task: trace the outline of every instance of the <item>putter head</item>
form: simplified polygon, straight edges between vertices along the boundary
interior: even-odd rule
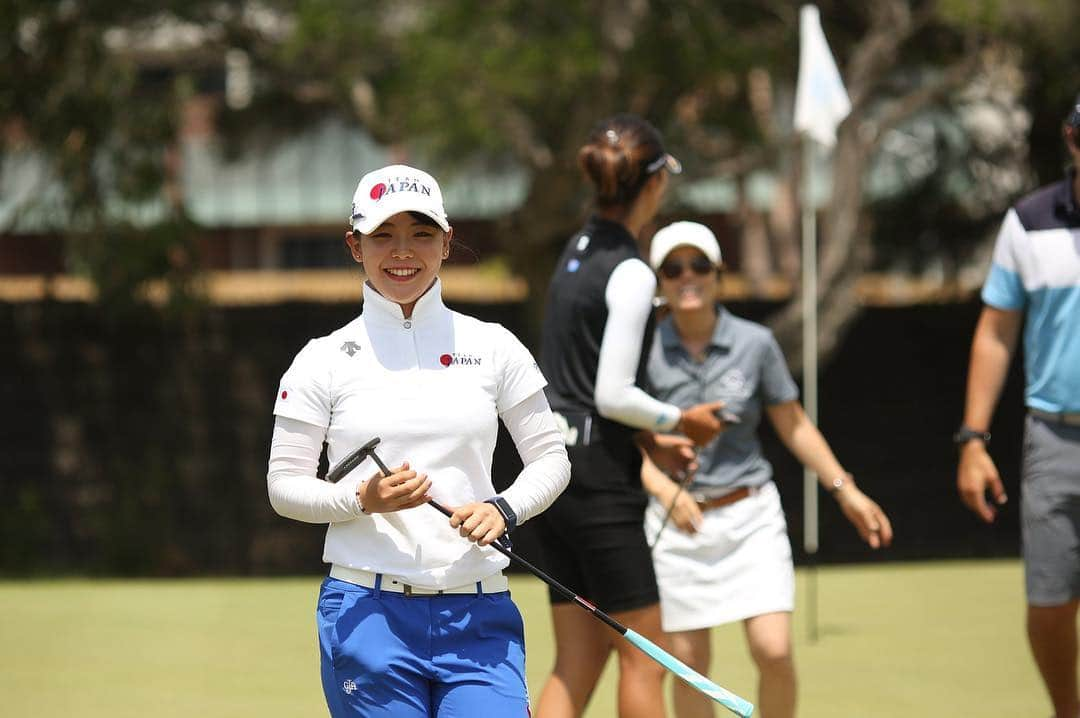
[[[338,481],[366,459],[371,453],[381,440],[380,437],[375,437],[357,449],[351,452],[326,474],[326,480],[332,483]]]

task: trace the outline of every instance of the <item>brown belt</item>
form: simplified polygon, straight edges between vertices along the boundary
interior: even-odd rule
[[[729,505],[748,497],[753,493],[751,489],[747,487],[743,487],[726,494],[715,497],[698,499],[696,503],[701,510],[706,510],[713,509]]]

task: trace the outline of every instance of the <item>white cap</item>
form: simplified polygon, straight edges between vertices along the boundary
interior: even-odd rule
[[[354,230],[364,234],[372,232],[390,217],[401,212],[419,212],[431,217],[445,232],[450,229],[443,204],[441,191],[435,179],[424,171],[403,165],[392,165],[370,172],[362,177],[354,194],[350,219],[350,224]]]
[[[657,231],[651,240],[650,251],[650,264],[654,270],[657,270],[669,253],[680,246],[689,246],[699,249],[710,261],[717,265],[721,264],[721,253],[719,245],[712,231],[707,227],[699,223],[686,221],[671,223]]]

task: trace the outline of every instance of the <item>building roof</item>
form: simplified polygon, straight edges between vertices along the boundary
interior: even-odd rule
[[[220,140],[208,135],[182,138],[180,182],[184,207],[191,218],[206,228],[281,226],[345,225],[354,186],[365,170],[402,160],[401,153],[379,145],[361,128],[332,119],[285,137],[250,141],[235,158],[228,155]],[[0,155],[0,233],[29,234],[61,230],[68,223],[64,190],[46,156],[29,149]],[[493,219],[514,211],[527,197],[531,178],[525,169],[510,163],[477,162],[452,172],[435,169],[442,185],[448,214],[458,219]],[[678,183],[675,201],[697,213],[722,213],[734,210],[737,200],[736,184],[730,177],[716,177]],[[167,208],[163,198],[135,205],[113,198],[108,208],[114,217],[145,225],[161,220]],[[768,207],[777,182],[772,172],[753,172],[747,182],[748,198],[753,207]],[[815,169],[814,200],[820,207],[827,199],[826,166],[820,162]],[[425,166],[430,163],[405,159]]]
[[[350,201],[359,177],[369,169],[400,161],[390,150],[377,144],[366,132],[333,119],[281,140],[250,147],[237,159],[227,159],[220,144],[212,138],[194,138],[183,142],[182,186],[185,205],[192,219],[205,226],[222,228],[235,226],[346,224]],[[463,219],[487,219],[504,215],[520,205],[528,191],[528,176],[523,170],[508,166],[500,168],[471,168],[452,174],[439,173],[448,215]]]

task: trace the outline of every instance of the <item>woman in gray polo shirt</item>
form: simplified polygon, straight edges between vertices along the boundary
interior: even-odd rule
[[[711,626],[743,620],[750,651],[759,671],[758,707],[767,718],[793,717],[796,690],[791,648],[791,613],[794,602],[794,571],[785,520],[769,464],[762,454],[756,431],[764,413],[785,445],[802,463],[815,471],[865,541],[874,549],[890,544],[893,529],[881,508],[858,489],[800,405],[797,389],[774,338],[767,328],[732,315],[718,303],[720,250],[712,231],[698,223],[678,222],[658,231],[651,242],[650,263],[659,276],[659,291],[671,313],[658,324],[646,368],[657,399],[682,407],[722,399],[730,427],[699,452],[699,466],[685,491],[646,458],[642,471],[643,482],[652,499],[645,520],[646,535],[654,541],[653,558],[659,587],[663,630],[671,635],[673,654],[703,674],[709,674]],[[678,718],[713,715],[710,703],[693,690],[674,685],[674,703]]]

